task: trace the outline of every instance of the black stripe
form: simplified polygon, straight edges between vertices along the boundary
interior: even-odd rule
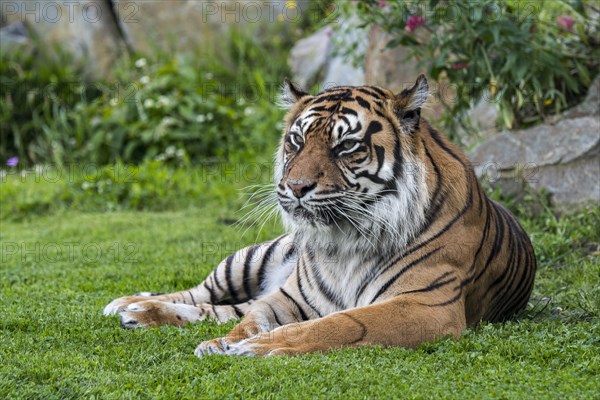
[[[440,210],[444,203],[445,195],[439,196],[442,188],[442,175],[440,172],[439,168],[422,140],[425,151],[426,156],[428,157],[429,161],[433,168],[436,177],[435,186],[433,193],[431,196],[429,206],[427,210],[425,215],[426,225],[431,225],[435,221]]]
[[[368,329],[366,325],[354,317],[345,312],[339,314],[349,318],[354,322],[360,326],[362,331],[361,332],[360,338],[348,343],[345,344],[348,345],[352,345],[357,343],[364,339],[368,331]]]
[[[494,216],[495,236],[492,245],[492,249],[483,268],[475,278],[473,281],[475,283],[480,279],[490,266],[493,259],[497,257],[501,249],[504,236],[504,224],[499,217],[499,213],[495,206],[493,208]]]
[[[220,282],[218,278],[218,268],[213,272],[212,276],[215,284],[216,284],[217,288],[223,292],[225,292],[225,291]]]
[[[251,278],[250,276],[250,272],[252,265],[252,258],[256,250],[260,246],[253,246],[248,249],[245,259],[244,263],[243,276],[243,286],[245,291],[248,298],[252,298],[252,290],[250,286],[250,282]]]
[[[384,147],[383,146],[375,145],[374,147],[377,160],[378,163],[377,168],[375,174],[379,174],[380,171],[384,163],[385,151]]]
[[[450,305],[456,302],[461,298],[462,294],[462,288],[457,295],[447,301],[441,303],[431,304],[423,304],[430,307],[440,307]]]
[[[311,281],[311,280],[308,275],[308,270],[305,263],[301,262],[301,259],[299,259],[298,264],[299,271],[302,272],[303,270],[304,274],[305,280],[308,284],[309,288],[312,290],[314,290],[314,286]]]
[[[450,148],[445,144],[443,140],[435,129],[429,125],[427,125],[428,129],[430,135],[439,147],[441,148],[452,157],[458,161],[461,165],[465,166],[465,165],[462,159]]]
[[[346,114],[352,115],[354,116],[358,116],[358,113],[354,110],[350,108],[346,107],[342,107],[344,108],[341,108],[340,112]]]
[[[524,248],[519,247],[521,252],[522,250],[524,257],[524,262],[520,262],[522,257],[519,257],[519,262],[517,265],[519,272],[522,272],[517,286],[513,288],[513,282],[512,282],[508,289],[512,288],[511,293],[513,297],[509,300],[502,302],[502,306],[494,316],[496,319],[503,320],[519,311],[525,306],[530,295],[534,279],[531,279],[534,277],[532,269],[528,267],[529,261],[532,254]],[[519,242],[520,246],[523,243]],[[514,280],[516,279],[516,272]]]
[[[212,304],[216,303],[216,297],[214,291],[211,287],[209,287],[206,280],[204,282],[204,287],[209,291],[210,297],[210,301]]]
[[[284,256],[283,261],[284,263],[288,261],[296,254],[296,248],[293,244]]]
[[[355,99],[359,104],[361,106],[369,110],[371,110],[371,108],[370,103],[361,97],[360,96],[356,96]]]
[[[490,226],[490,208],[486,206],[486,217],[484,227],[479,245],[474,257],[471,265],[468,271],[468,277],[461,282],[461,288],[472,281],[475,275],[477,264],[477,262],[479,259],[480,252],[482,251],[484,243],[486,243],[489,234]]]
[[[276,323],[280,326],[282,326],[284,325],[280,320],[274,308],[268,303],[265,304],[270,308],[270,309],[272,313]]]
[[[312,112],[324,112],[331,113],[335,111],[338,106],[338,104],[334,104],[334,105],[328,107],[324,106],[313,107],[309,110]]]
[[[515,238],[508,231],[508,241],[507,245],[508,257],[504,270],[496,279],[492,284],[488,286],[486,296],[492,293],[492,291],[496,286],[500,286],[491,296],[490,302],[492,306],[486,313],[490,321],[495,321],[498,314],[500,314],[506,303],[510,298],[510,293],[505,293],[505,289],[512,286],[517,273],[519,269],[520,257],[520,253],[517,253],[518,259],[516,263],[513,263],[516,250],[514,247],[514,242]],[[500,285],[503,281],[504,283]]]
[[[297,285],[302,298],[305,303],[306,304],[320,317],[322,317],[322,315],[318,309],[310,302],[308,298],[305,294],[303,286],[301,282],[300,277],[299,271],[296,271]]]
[[[437,289],[447,285],[457,280],[457,278],[455,277],[450,278],[450,279],[436,283],[432,283],[428,286],[420,289],[405,291],[398,294],[401,294],[420,293],[425,292],[429,292]]]
[[[194,306],[198,305],[197,304],[191,291],[192,290],[188,290],[188,293]]]
[[[280,288],[281,293],[293,303],[298,310],[302,321],[306,321],[309,319],[302,308],[300,307],[299,303],[295,300],[282,288]]]
[[[323,280],[319,272],[318,268],[311,268],[311,272],[312,271],[315,278],[315,281],[317,285],[319,290],[324,296],[328,301],[336,306],[340,309],[346,309],[346,306],[342,303],[339,300]],[[309,253],[310,261],[313,261]]]
[[[226,280],[229,292],[230,293],[234,303],[239,303],[241,302],[238,294],[234,286],[232,272],[232,265],[234,257],[234,253],[227,258],[226,263],[225,270],[226,276]]]
[[[451,228],[458,219],[461,218],[472,205],[472,196],[470,196],[466,199],[466,203],[462,210],[456,215],[439,231],[431,237],[412,248],[409,249],[403,253],[398,256],[394,257],[390,262],[388,262],[382,273],[386,272],[390,268],[394,265],[400,260],[417,251],[430,243],[435,240]],[[418,236],[416,237],[420,236],[423,231],[423,228]]]
[[[380,96],[385,98],[386,97],[386,93],[381,89],[375,86],[368,86],[368,88],[374,91],[380,95]]]
[[[384,284],[370,302],[372,304],[379,297],[388,290],[391,285],[402,275],[419,263],[423,261],[441,249],[443,247],[439,247],[422,256],[405,266],[399,271],[390,279]]]
[[[364,291],[368,286],[368,285],[374,277],[380,275],[379,270],[382,266],[381,262],[385,261],[381,255],[378,260],[375,264],[374,268],[370,269],[369,273],[364,277],[362,282],[360,286],[357,291],[356,298],[355,306],[358,306],[358,301],[362,295]]]
[[[230,306],[234,309],[236,316],[238,316],[240,318],[244,316],[244,314],[236,305],[232,305]]]
[[[260,266],[258,270],[257,277],[258,275],[258,280],[257,284],[260,289],[263,283],[267,264],[270,259],[275,248],[282,239],[288,235],[285,235],[278,238],[270,244],[266,251]]]
[[[363,93],[375,98],[380,99],[380,97],[376,91],[372,91],[366,87],[357,87],[356,90]]]

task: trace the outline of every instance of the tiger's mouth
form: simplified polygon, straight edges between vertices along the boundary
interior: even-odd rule
[[[319,208],[318,209],[308,206],[304,204],[299,204],[289,208],[284,206],[284,208],[293,219],[300,222],[308,222],[312,224],[329,225],[334,224],[335,220],[341,217],[335,215],[331,210],[327,210]]]

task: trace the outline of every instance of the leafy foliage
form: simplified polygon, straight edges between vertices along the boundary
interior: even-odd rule
[[[558,113],[581,99],[600,65],[600,20],[589,15],[598,12],[592,1],[550,1],[528,2],[513,0],[444,1],[430,0],[420,3],[409,1],[380,1],[371,0],[357,3],[352,8],[366,24],[379,26],[392,35],[389,47],[401,45],[407,47],[427,73],[440,82],[439,99],[448,109],[444,123],[453,129],[459,124],[468,129],[470,123],[465,118],[466,111],[480,100],[495,103],[499,111],[500,125],[508,129],[522,127],[538,122],[549,114]]]
[[[197,162],[251,158],[273,146],[279,135],[278,127],[283,113],[274,104],[284,77],[288,75],[287,48],[312,25],[305,23],[300,27],[281,22],[262,27],[232,29],[214,49],[209,46],[187,54],[171,54],[163,52],[124,58],[117,67],[111,80],[90,81],[67,54],[55,51],[44,53],[39,50],[22,52],[1,51],[0,56],[1,95],[0,100],[0,124],[3,134],[0,150],[0,161],[18,155],[23,166],[44,163],[58,165],[75,162],[91,162],[102,165],[116,162],[139,163],[145,160],[160,160],[180,164],[190,161]],[[313,17],[326,12],[320,8],[306,15]]]

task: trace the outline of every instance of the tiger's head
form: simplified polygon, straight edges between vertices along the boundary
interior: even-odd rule
[[[296,87],[286,79],[284,85],[283,100],[289,108],[282,139],[276,158],[276,182],[278,199],[284,222],[294,233],[300,242],[330,247],[343,242],[353,244],[344,251],[361,252],[379,251],[384,247],[392,250],[404,246],[417,232],[423,223],[428,200],[425,173],[421,160],[423,149],[419,137],[421,109],[428,97],[427,79],[421,74],[413,87],[396,94],[388,90],[371,86],[349,87],[335,87],[313,96]]]

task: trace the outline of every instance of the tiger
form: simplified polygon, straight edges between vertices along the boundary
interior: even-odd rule
[[[537,261],[530,239],[515,217],[503,206],[488,198],[465,154],[420,115],[430,93],[426,76],[420,75],[415,83],[398,93],[376,86],[336,86],[312,96],[285,78],[282,95],[287,111],[274,169],[276,200],[287,233],[272,240],[244,248],[225,258],[199,286],[167,295],[147,292],[114,300],[104,310],[104,315],[119,314],[123,328],[151,327],[167,324],[178,326],[210,319],[219,323],[242,319],[226,336],[203,341],[193,352],[200,357],[216,354],[254,356],[293,355],[372,345],[413,348],[446,336],[457,340],[465,330],[483,321],[496,322],[512,318],[527,306],[534,282]]]

